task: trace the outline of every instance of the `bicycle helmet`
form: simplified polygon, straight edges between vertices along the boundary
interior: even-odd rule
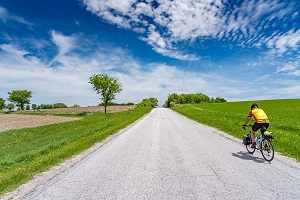
[[[251,105],[251,110],[256,107],[258,108],[258,105],[255,103]]]

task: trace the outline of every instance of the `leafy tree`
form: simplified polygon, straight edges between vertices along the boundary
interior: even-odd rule
[[[0,110],[3,110],[5,107],[5,100],[1,98],[0,99]]]
[[[104,73],[106,74],[96,74],[91,76],[89,80],[90,80],[89,83],[93,85],[93,87],[94,91],[95,91],[102,96],[101,99],[104,104],[105,113],[106,113],[106,109],[109,102],[115,99],[115,96],[116,94],[121,92],[122,90],[122,86],[120,82],[118,82],[117,78],[108,76],[108,74]]]
[[[218,97],[217,97],[215,101],[219,103],[227,102],[224,98]]]
[[[185,104],[202,103],[202,102],[209,103],[218,103],[227,102],[224,98],[218,97],[215,99],[216,98],[211,98],[206,95],[201,93],[193,94],[178,94],[174,93],[169,95],[168,94],[168,98],[165,102],[164,107],[172,107],[176,105],[177,104]]]
[[[53,106],[53,108],[67,108],[68,106],[66,104],[62,103],[54,103]]]
[[[10,111],[14,109],[15,107],[16,106],[12,103],[10,103],[6,105],[6,108]]]
[[[158,102],[157,98],[151,98],[153,97],[149,98],[149,101],[152,107],[154,108],[158,106]]]
[[[143,99],[142,102],[137,105],[138,106],[149,106],[150,108],[151,104],[150,102],[149,99]]]
[[[30,104],[30,98],[32,97],[32,93],[31,91],[23,90],[13,90],[12,92],[8,92],[9,97],[8,100],[16,105],[19,109],[24,110],[24,105],[26,104]]]
[[[165,107],[173,107],[171,106],[175,104],[179,102],[177,100],[178,98],[178,94],[174,93],[173,94],[169,94],[168,97],[168,98],[165,103],[164,106]]]
[[[26,110],[30,110],[30,105],[26,105]]]
[[[41,104],[40,107],[40,109],[53,109],[53,105],[51,104]]]
[[[151,106],[153,108],[158,106],[158,100],[155,98],[148,98],[150,99],[147,98],[145,99],[143,99],[141,103],[138,104],[138,106],[149,106],[150,107]]]
[[[35,110],[37,109],[37,104],[32,104],[32,109]]]

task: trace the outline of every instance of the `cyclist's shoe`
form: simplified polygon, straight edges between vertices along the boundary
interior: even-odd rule
[[[256,142],[254,142],[251,144],[251,148],[256,148]]]

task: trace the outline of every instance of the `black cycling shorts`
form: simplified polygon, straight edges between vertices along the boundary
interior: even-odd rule
[[[252,130],[255,131],[259,130],[260,129],[264,126],[265,127],[264,130],[265,131],[268,129],[269,125],[269,123],[256,123],[256,121],[252,127]]]

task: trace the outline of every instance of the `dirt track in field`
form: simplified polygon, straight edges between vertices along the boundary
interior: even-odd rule
[[[35,127],[49,124],[53,124],[63,122],[71,121],[80,119],[81,118],[74,117],[70,117],[50,116],[36,116],[30,115],[10,114],[3,114],[1,115],[0,116],[0,132],[6,131],[9,130],[24,128]]]

